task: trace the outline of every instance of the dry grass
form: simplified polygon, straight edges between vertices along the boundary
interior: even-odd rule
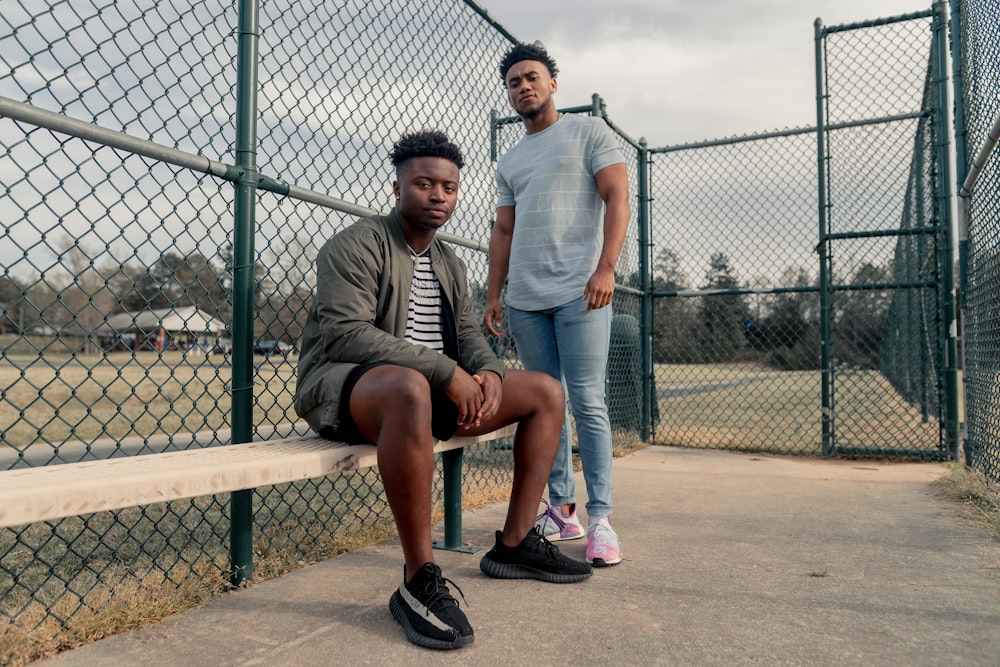
[[[6,444],[21,449],[78,440],[88,442],[101,438],[121,439],[126,437],[225,429],[229,427],[231,408],[231,368],[217,358],[171,352],[159,354],[151,352],[132,353],[121,352],[98,356],[73,356],[47,353],[43,359],[35,355],[7,355],[0,362],[0,386],[4,387],[0,424]],[[295,420],[292,404],[295,363],[256,358],[254,423],[276,424]]]
[[[948,463],[949,473],[934,482],[937,491],[944,496],[962,503],[971,515],[987,532],[995,541],[1000,541],[1000,488],[996,485],[990,485],[982,473],[969,469],[957,462]]]
[[[652,438],[656,444],[819,456],[822,444],[821,375],[813,371],[774,371],[746,364],[728,369],[724,366],[657,366],[657,388],[661,393],[659,404],[660,422]],[[835,420],[837,444],[844,447],[858,446],[875,450],[909,450],[916,442],[926,449],[934,449],[939,439],[939,424],[933,416],[922,415],[918,409],[908,405],[886,379],[876,371],[863,371],[841,378],[837,386]]]
[[[121,570],[108,573],[107,579],[115,583],[101,583],[80,599],[64,596],[51,606],[33,600],[21,615],[0,628],[0,665],[14,667],[89,643],[111,635],[148,625],[168,616],[204,603],[225,589],[227,583],[216,574],[220,569],[206,564],[201,572],[192,572],[187,567],[177,572],[151,572],[139,577]],[[28,632],[22,628],[34,628]]]
[[[230,589],[227,578],[228,557],[224,554],[213,559],[203,556],[195,564],[181,563],[169,572],[149,570],[146,574],[137,575],[133,566],[116,564],[101,571],[99,579],[83,597],[73,592],[78,589],[70,582],[56,590],[38,591],[33,598],[28,598],[24,588],[17,590],[22,600],[6,600],[8,608],[24,608],[0,625],[0,667],[20,666],[122,632],[150,625],[171,615],[200,605]],[[323,520],[314,516],[307,524],[292,518],[265,526],[254,545],[254,583],[282,576],[324,559],[390,539],[397,533],[391,519],[373,515],[365,520],[354,514],[331,531]],[[463,502],[465,510],[508,500],[511,486],[499,471],[503,464],[493,461],[477,461],[479,482],[466,481]],[[443,521],[443,505],[434,508],[433,521]],[[169,522],[171,514],[166,512],[159,520]]]

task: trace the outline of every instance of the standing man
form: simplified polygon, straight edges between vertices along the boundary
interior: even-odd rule
[[[499,68],[512,107],[523,119],[526,135],[499,160],[497,168],[498,209],[490,240],[488,290],[484,321],[488,334],[502,335],[500,293],[506,279],[509,325],[524,366],[564,381],[575,420],[588,498],[586,506],[588,518],[586,560],[599,568],[622,562],[620,543],[611,525],[612,445],[610,425],[605,399],[605,379],[609,348],[616,263],[623,244],[630,214],[627,172],[622,154],[609,127],[602,119],[559,114],[552,98],[557,89],[557,65],[541,45],[516,44],[504,55]],[[556,459],[548,482],[549,504],[535,524],[552,541],[584,537],[584,529],[577,517],[570,428],[566,418]]]
[[[363,219],[330,238],[318,254],[316,294],[303,334],[294,407],[315,432],[330,439],[375,443],[380,474],[397,527],[404,557],[403,581],[390,599],[389,609],[412,643],[431,648],[452,649],[472,643],[473,630],[433,559],[431,537],[431,493],[434,470],[433,439],[447,440],[457,432],[466,435],[484,434],[508,424],[518,424],[514,442],[514,478],[505,525],[479,566],[487,576],[510,579],[531,578],[558,584],[580,581],[592,575],[592,566],[565,557],[534,528],[535,515],[557,448],[565,410],[561,386],[543,373],[506,369],[493,353],[474,316],[464,265],[453,251],[434,236],[455,211],[463,154],[442,132],[426,131],[402,136],[389,154],[398,179],[392,184],[397,204],[388,215]]]

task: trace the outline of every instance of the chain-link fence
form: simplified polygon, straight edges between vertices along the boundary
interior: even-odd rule
[[[242,24],[255,0],[161,3],[52,2],[41,8],[19,0],[0,0],[0,155],[3,273],[0,277],[0,466],[12,468],[221,445],[307,432],[291,408],[297,342],[311,296],[313,259],[324,240],[365,211],[390,206],[392,177],[387,150],[403,131],[437,126],[447,131],[465,151],[461,201],[448,229],[480,299],[485,295],[486,245],[495,208],[494,162],[524,131],[509,112],[496,64],[514,38],[471,0],[288,3],[260,0],[259,31]],[[827,126],[651,150],[612,124],[600,98],[566,111],[600,115],[617,130],[632,188],[633,213],[619,266],[607,391],[616,447],[639,441],[792,453],[939,451],[940,372],[917,381],[897,373],[912,326],[936,327],[922,346],[940,346],[942,313],[933,313],[936,235],[909,248],[909,229],[936,221],[922,127],[937,117],[924,98],[931,29],[928,12],[918,16],[829,33],[846,44],[827,46],[824,76],[843,87],[828,89]],[[38,655],[54,637],[70,644],[96,616],[163,599],[189,605],[229,582],[230,499],[207,497],[0,531],[0,645],[4,655]],[[392,530],[378,474],[371,471],[253,491],[255,576],[268,577]],[[510,451],[502,446],[467,452],[463,491],[486,498],[510,484]],[[834,234],[861,230],[872,238],[842,239],[826,284],[815,252]],[[817,180],[817,137],[827,139],[827,176]],[[494,340],[498,354],[516,364],[512,340]],[[837,396],[834,441],[822,416],[835,414],[824,393]],[[834,227],[817,233],[817,202]],[[914,267],[914,278],[890,272],[900,262]],[[892,348],[887,320],[904,332]]]
[[[1000,25],[1000,7],[995,3],[952,0],[953,55],[955,64],[957,153],[958,157],[960,266],[964,299],[965,363],[964,373],[967,438],[965,445],[966,462],[982,471],[992,482],[1000,482],[1000,309],[996,295],[1000,289],[1000,159],[996,147],[1000,132],[1000,39],[996,26]]]
[[[243,22],[253,2],[139,3],[57,2],[42,4],[0,0],[0,94],[5,104],[0,126],[3,224],[0,332],[0,428],[4,469],[217,445],[307,432],[291,408],[296,358],[294,351],[311,295],[312,263],[319,245],[354,218],[329,206],[350,212],[390,206],[392,176],[387,150],[402,132],[435,126],[444,129],[465,151],[461,205],[449,225],[477,289],[486,283],[485,245],[495,205],[490,145],[491,111],[507,109],[496,64],[513,39],[475,4],[451,0],[428,2],[259,2],[259,63],[246,67]],[[4,657],[37,655],[54,636],[68,643],[98,614],[114,614],[133,597],[152,607],[163,596],[187,604],[227,584],[231,510],[227,497],[207,497],[0,531],[0,641]],[[365,538],[384,534],[391,521],[377,473],[367,472],[256,490],[253,545],[258,579],[336,552]],[[483,446],[465,456],[465,492],[487,494],[510,483],[510,452]],[[253,225],[240,228],[241,186],[256,175],[246,165],[259,168]],[[258,99],[248,99],[239,85],[256,70]],[[251,302],[240,305],[241,276],[252,275]],[[240,308],[251,315],[249,330],[239,333]],[[253,398],[241,415],[239,403],[250,389]]]
[[[816,293],[816,179],[815,130],[794,131],[651,150],[653,335],[657,401],[661,420],[654,439],[663,444],[816,454],[819,450],[818,301]]]

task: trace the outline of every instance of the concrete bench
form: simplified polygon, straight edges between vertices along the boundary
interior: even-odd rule
[[[375,445],[351,445],[313,436],[299,436],[283,439],[100,460],[0,471],[0,527],[8,527],[136,506],[244,490],[377,467]],[[434,451],[442,454],[444,460],[445,542],[437,547],[461,550],[461,459],[463,448],[515,435],[516,426],[512,425],[480,436],[456,436],[447,441],[435,441]]]

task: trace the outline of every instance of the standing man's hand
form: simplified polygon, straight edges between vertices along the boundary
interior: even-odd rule
[[[484,312],[484,324],[486,332],[490,335],[497,337],[501,337],[505,335],[505,331],[500,328],[502,321],[502,307],[498,299],[489,299],[486,304]]]
[[[583,299],[587,301],[588,310],[593,310],[602,308],[610,304],[615,290],[615,278],[613,269],[599,266],[592,275],[588,281],[584,290]]]

